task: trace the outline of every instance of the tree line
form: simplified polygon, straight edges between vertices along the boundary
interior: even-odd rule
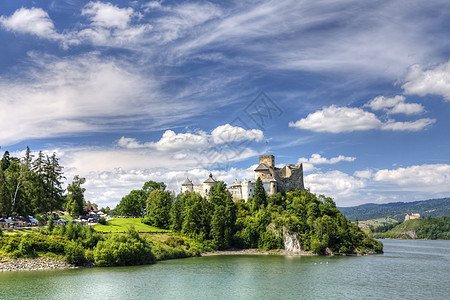
[[[84,190],[81,186],[86,180],[76,175],[72,183],[68,185],[67,194],[62,186],[65,179],[63,169],[56,154],[49,155],[45,154],[41,151],[35,157],[32,153],[29,147],[27,146],[24,157],[20,158],[11,156],[9,152],[5,151],[0,162],[0,218],[35,215],[65,209],[77,216],[82,213],[85,205]]]
[[[143,189],[133,191],[123,198],[113,211],[119,214],[141,216],[146,216],[141,220],[147,224],[161,228],[176,231],[196,240],[213,249],[246,248],[279,249],[284,247],[284,233],[297,234],[303,250],[318,253],[323,253],[328,250],[337,253],[355,253],[382,252],[382,244],[360,230],[357,225],[349,221],[337,208],[333,200],[322,195],[318,196],[305,190],[292,191],[286,194],[279,193],[268,197],[264,190],[262,181],[258,178],[255,188],[255,195],[246,202],[242,200],[234,202],[224,183],[219,181],[214,184],[209,193],[208,197],[203,197],[197,193],[185,192],[176,196],[172,193],[165,190],[165,184],[151,181],[145,184]]]

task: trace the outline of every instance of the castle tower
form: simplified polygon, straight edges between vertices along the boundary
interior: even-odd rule
[[[213,179],[213,176],[211,172],[209,176],[203,183],[203,188],[204,196],[206,196],[208,195],[211,188],[216,181],[216,180]]]
[[[260,155],[259,158],[259,163],[260,165],[263,164],[270,168],[273,168],[275,165],[275,159],[273,155]]]
[[[193,192],[193,185],[192,181],[188,178],[186,178],[186,180],[182,183],[181,192],[183,193],[187,191],[189,192]]]
[[[272,195],[276,194],[277,192],[277,180],[273,179],[271,179],[270,182],[269,196]]]

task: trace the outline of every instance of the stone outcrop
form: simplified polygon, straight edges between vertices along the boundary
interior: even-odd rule
[[[282,231],[282,235],[284,242],[284,250],[287,254],[291,253],[292,254],[298,254],[303,253],[303,249],[299,240],[298,234],[296,233],[289,233],[286,227],[284,226],[283,225]],[[280,236],[280,232],[276,229],[274,224],[270,223],[268,226],[268,230],[272,231],[275,235]]]
[[[283,231],[284,241],[285,251],[295,253],[299,253],[303,251],[303,249],[299,240],[298,235],[297,233],[293,233],[289,234],[286,229],[286,227],[283,227]]]

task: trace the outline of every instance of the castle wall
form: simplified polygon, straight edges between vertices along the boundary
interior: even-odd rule
[[[189,192],[193,192],[193,185],[184,185],[186,186],[182,186],[181,189],[181,193],[183,193],[187,191]]]
[[[273,177],[273,172],[270,172],[270,170],[266,171],[255,171],[255,175],[256,179],[259,178],[264,181],[265,180],[271,180]]]
[[[281,169],[274,167],[275,160],[273,155],[261,155],[259,158],[260,164],[264,164],[269,168],[266,170],[262,167],[257,171],[255,171],[255,178],[261,178],[266,195],[272,195],[278,192],[288,192],[294,190],[299,190],[304,189],[303,176],[303,168],[302,164],[293,164],[287,165]],[[232,195],[233,200],[236,201],[242,199],[246,201],[250,198],[254,196],[256,181],[252,180],[253,181],[243,181],[239,183],[234,183],[228,190]],[[213,183],[205,181],[203,184],[190,186],[182,186],[181,192],[189,190],[198,193],[204,197],[208,197]],[[212,178],[211,173],[210,176]]]
[[[297,165],[290,165],[286,166],[281,170],[279,178],[277,178],[278,184],[278,191],[282,192],[286,192],[294,190],[299,190],[304,189],[303,176],[303,168],[301,164]]]

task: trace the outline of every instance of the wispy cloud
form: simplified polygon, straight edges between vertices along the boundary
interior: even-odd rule
[[[5,78],[0,78],[0,102],[2,106],[0,113],[0,125],[2,129],[0,137],[0,141],[3,145],[29,138],[36,138],[49,137],[77,132],[98,131],[103,131],[110,127],[114,127],[109,117],[114,117],[116,121],[125,120],[130,116],[135,116],[137,120],[145,115],[146,118],[157,115],[161,105],[154,109],[149,109],[143,102],[152,102],[141,95],[157,97],[157,84],[150,78],[144,78],[111,58],[100,58],[96,53],[80,56],[61,59],[53,56],[42,56],[33,52],[28,61],[32,67],[24,70],[22,77],[12,81]]]

